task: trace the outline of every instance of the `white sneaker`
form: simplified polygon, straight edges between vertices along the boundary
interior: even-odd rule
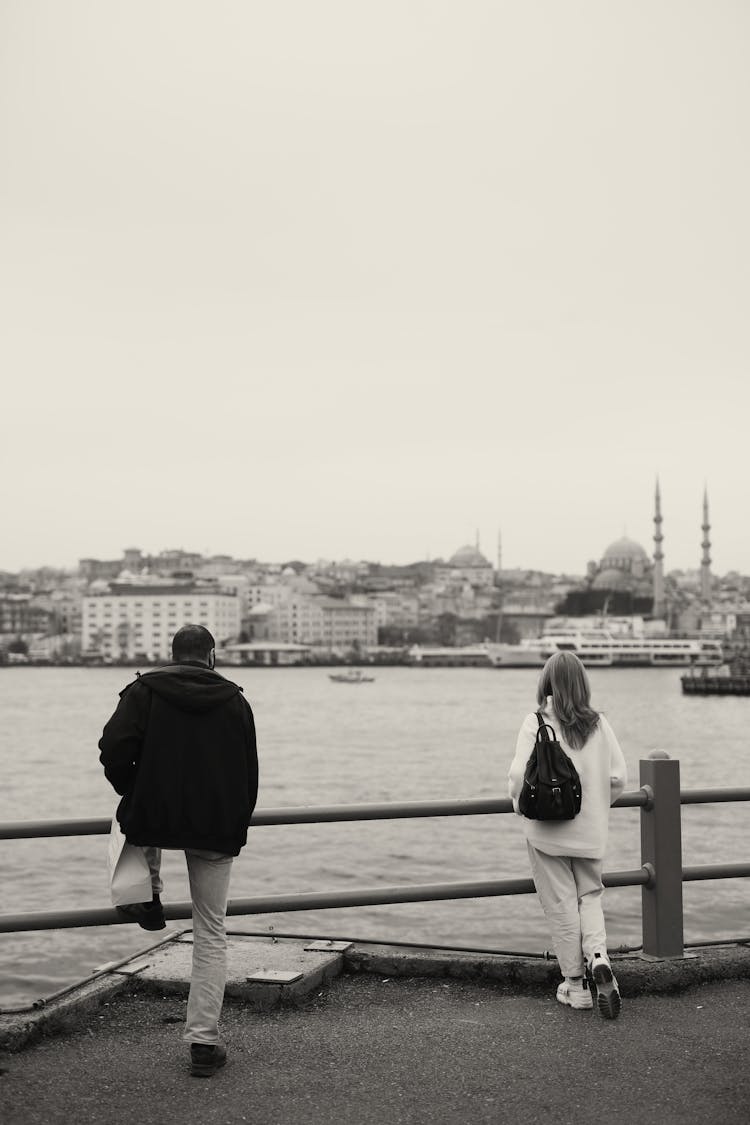
[[[593,1008],[593,1002],[586,978],[582,976],[581,980],[565,980],[558,986],[556,997],[559,1002],[574,1009],[589,1010]]]
[[[605,954],[596,953],[593,958],[590,967],[591,976],[596,990],[597,1002],[597,1009],[602,1017],[608,1019],[615,1019],[619,1016],[621,1009],[621,999],[616,979],[612,971],[611,966]]]

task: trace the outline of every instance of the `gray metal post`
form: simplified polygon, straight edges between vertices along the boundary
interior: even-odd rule
[[[642,887],[643,957],[659,959],[684,957],[680,783],[679,761],[661,758],[640,760],[640,783],[652,797],[641,809],[641,849],[642,863],[653,874],[650,882]]]

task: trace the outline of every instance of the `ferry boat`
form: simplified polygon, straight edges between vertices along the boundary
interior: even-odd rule
[[[540,645],[542,640],[526,641],[517,644],[488,642],[485,646],[488,662],[493,668],[512,668],[541,667],[547,657],[542,657]]]
[[[408,651],[407,656],[410,665],[417,667],[488,667],[492,666],[491,650],[499,646],[492,645],[488,643],[478,643],[473,645],[461,646],[435,646],[414,644]]]
[[[556,651],[572,651],[589,667],[708,667],[720,665],[724,660],[720,642],[701,638],[678,638],[614,635],[605,629],[591,629],[576,631],[567,628],[559,631],[549,631],[536,640],[526,640],[517,645],[488,645],[491,663],[497,668],[508,667],[540,666]]]

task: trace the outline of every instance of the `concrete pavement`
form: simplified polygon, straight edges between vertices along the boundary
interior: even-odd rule
[[[0,1104],[4,1125],[135,1122],[139,1125],[222,1125],[250,1121],[267,1125],[403,1125],[516,1122],[680,1125],[688,1123],[747,1125],[750,1100],[750,987],[744,950],[738,960],[725,955],[724,972],[706,978],[708,961],[690,984],[676,992],[677,978],[668,981],[667,992],[654,992],[645,974],[631,994],[624,986],[638,965],[619,969],[624,998],[622,1017],[609,1023],[591,1012],[574,1012],[557,1004],[546,979],[526,982],[474,973],[393,976],[370,962],[370,970],[344,973],[296,1003],[262,1011],[237,997],[226,1000],[221,1029],[230,1054],[227,1067],[209,1080],[190,1078],[182,1035],[185,999],[130,977],[101,998],[100,1006],[82,1009],[74,1025],[17,1053],[0,1054]],[[407,953],[399,968],[413,974]]]

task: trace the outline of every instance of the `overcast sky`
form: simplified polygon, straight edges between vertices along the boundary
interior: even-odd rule
[[[397,562],[448,555],[480,533],[482,550],[494,560],[501,529],[504,564],[578,573],[624,531],[652,552],[654,477],[661,478],[666,570],[699,564],[703,487],[708,483],[715,572],[750,571],[747,519],[750,382],[750,6],[743,0],[422,0],[127,0],[3,0],[0,9],[0,313],[2,508],[0,569],[119,556],[125,546],[203,550],[273,561],[348,557]]]

